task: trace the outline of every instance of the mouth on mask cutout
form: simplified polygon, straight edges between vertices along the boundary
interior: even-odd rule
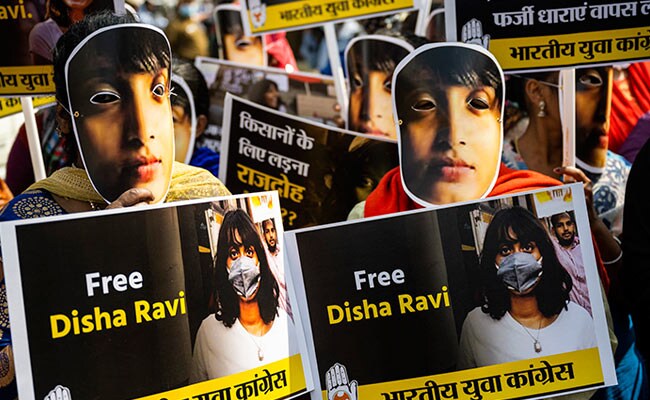
[[[228,276],[229,281],[238,295],[242,296],[247,300],[251,298],[258,288],[260,281],[260,271],[258,263],[250,257],[242,256],[232,263]]]
[[[523,252],[516,252],[502,259],[500,264],[494,264],[497,268],[497,275],[508,289],[520,293],[524,293],[538,283],[541,278],[542,272],[542,257],[538,260],[531,254]]]

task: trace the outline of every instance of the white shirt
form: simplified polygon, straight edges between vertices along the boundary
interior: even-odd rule
[[[584,308],[572,302],[568,302],[568,310],[562,309],[556,320],[546,327],[539,330],[535,329],[525,328],[511,316],[508,311],[500,320],[494,319],[477,307],[468,314],[463,324],[460,341],[458,369],[465,369],[557,354],[595,347],[597,346],[593,321],[588,312]],[[541,346],[541,352],[536,353],[534,347],[534,337],[538,340]]]
[[[255,336],[246,331],[238,319],[230,328],[225,327],[221,321],[217,321],[213,313],[204,319],[198,331],[194,349],[192,370],[190,376],[190,382],[193,383],[222,377],[251,369],[286,358],[299,352],[299,348],[293,323],[288,319],[286,314],[282,309],[278,309],[279,314],[275,319],[270,330],[263,336]],[[258,350],[264,355],[261,361],[258,356]]]

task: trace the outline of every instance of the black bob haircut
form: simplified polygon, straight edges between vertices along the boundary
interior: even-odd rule
[[[246,247],[251,245],[255,250],[258,258],[260,269],[260,276],[259,287],[256,297],[262,319],[267,324],[274,320],[278,313],[279,299],[279,286],[269,266],[264,247],[257,229],[248,214],[243,209],[233,209],[226,211],[219,231],[217,243],[217,253],[214,262],[215,290],[215,318],[220,321],[227,327],[231,327],[239,316],[239,296],[235,291],[228,279],[227,261],[230,247],[242,244]],[[237,243],[235,232],[239,233],[242,243]]]
[[[560,313],[562,309],[566,309],[573,283],[570,275],[558,260],[554,247],[548,234],[539,220],[529,210],[516,206],[499,210],[494,216],[487,229],[480,263],[481,281],[483,287],[484,303],[481,310],[495,319],[500,319],[511,307],[509,291],[497,276],[497,270],[495,263],[500,244],[517,242],[522,243],[534,242],[541,253],[543,272],[540,280],[532,293],[537,299],[539,310],[546,318]],[[514,238],[510,233],[514,233]]]

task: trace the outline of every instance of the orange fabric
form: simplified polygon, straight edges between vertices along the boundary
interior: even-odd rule
[[[618,153],[625,140],[636,125],[640,117],[650,110],[650,62],[645,61],[631,64],[627,70],[627,78],[622,81],[615,81],[613,85],[610,124],[608,133],[609,141],[608,148],[617,153]],[[628,90],[624,89],[626,85]]]
[[[403,188],[400,174],[399,166],[387,172],[380,182],[377,187],[367,198],[364,211],[366,217],[415,209],[422,207],[411,199],[406,193]],[[500,167],[499,173],[494,187],[487,197],[489,197],[554,186],[562,185],[562,182],[537,172],[529,170],[514,170],[507,167],[502,163]]]

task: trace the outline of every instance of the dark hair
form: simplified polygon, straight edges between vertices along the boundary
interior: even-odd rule
[[[262,221],[262,229],[264,230],[267,222],[272,222],[270,223],[274,226],[272,227],[275,228],[275,222],[274,218],[269,218],[267,219]]]
[[[569,218],[571,221],[575,223],[575,222],[574,218],[571,212],[566,211],[556,214],[552,215],[550,219],[551,221],[552,226],[554,227],[557,222],[560,218],[565,216]]]
[[[171,61],[171,54],[167,43],[160,40],[160,35],[153,30],[145,29],[118,29],[107,35],[100,35],[92,39],[94,46],[85,46],[74,57],[82,57],[88,60],[88,65],[96,64],[98,59],[115,59],[113,63],[117,72],[155,72],[163,68],[168,68]],[[137,22],[131,14],[117,15],[109,11],[105,11],[88,16],[71,26],[58,41],[54,54],[54,80],[56,88],[56,99],[67,105],[67,95],[65,71],[65,65],[73,50],[90,34],[105,27]],[[141,24],[144,28],[149,25]],[[118,42],[121,46],[115,46]]]
[[[46,6],[46,18],[50,18],[56,22],[59,27],[68,28],[72,23],[68,13],[69,7],[65,4],[63,0],[48,0]],[[114,3],[113,0],[93,0],[84,11],[85,15],[104,10],[109,10],[113,11],[114,7]]]
[[[252,101],[258,104],[264,105],[266,106],[264,95],[271,87],[275,87],[276,91],[279,89],[277,83],[271,80],[267,79],[263,79],[256,82],[249,87],[247,93],[247,98]],[[281,97],[279,96],[278,107],[284,104]]]
[[[442,46],[429,49],[420,53],[399,71],[399,85],[393,88],[395,99],[404,99],[408,95],[422,86],[423,82],[434,82],[444,86],[449,85],[456,85],[470,87],[490,86],[496,90],[496,100],[499,107],[503,102],[503,84],[498,64],[487,55],[475,50],[459,46]],[[411,110],[410,105],[398,101],[395,102],[398,115],[402,115]],[[417,58],[418,62],[414,62]]]
[[[216,15],[216,19],[217,29],[221,29],[224,34],[233,34],[238,38],[244,35],[244,32],[241,18],[241,14],[239,11],[226,9],[227,10],[217,10]]]
[[[353,71],[359,71],[366,74],[370,71],[378,71],[386,73],[392,73],[395,67],[410,51],[405,48],[395,43],[388,41],[380,40],[372,38],[366,39],[362,38],[352,43],[347,52],[347,65],[349,70],[347,72],[348,78],[351,79],[351,75]]]
[[[215,289],[215,317],[227,327],[231,327],[239,316],[239,297],[229,281],[226,261],[229,256],[229,247],[236,243],[234,231],[238,232],[244,246],[253,246],[258,257],[260,268],[260,285],[256,297],[262,319],[267,324],[273,321],[276,317],[279,304],[279,286],[270,269],[264,248],[259,234],[249,215],[243,209],[231,209],[225,213],[218,237],[217,246],[217,253],[214,263]]]
[[[202,74],[197,67],[187,60],[175,58],[172,65],[172,73],[182,78],[186,83],[190,90],[194,104],[196,116],[201,115],[208,116],[210,99],[207,84]],[[172,98],[172,105],[182,106],[187,116],[191,112],[189,102],[183,90],[177,90]]]
[[[550,238],[540,221],[529,211],[521,207],[516,207],[502,209],[495,214],[486,232],[480,264],[484,301],[481,310],[495,319],[500,319],[511,307],[509,291],[497,276],[495,261],[501,243],[511,243],[517,241],[521,243],[535,242],[543,258],[542,262],[543,270],[540,281],[534,289],[532,293],[537,299],[539,310],[546,318],[560,313],[562,309],[566,309],[569,298],[569,293],[573,286],[571,277],[559,261]],[[516,239],[509,234],[509,228],[514,234]]]
[[[357,89],[354,78],[355,72],[359,74],[363,83],[368,80],[367,76],[372,71],[377,71],[382,72],[390,76],[399,62],[408,55],[410,51],[406,48],[394,42],[372,36],[365,39],[360,39],[351,44],[346,52],[346,72],[351,94]],[[429,42],[424,38],[414,35],[405,35],[388,31],[382,31],[377,34],[387,39],[391,38],[400,40],[416,48]],[[369,86],[365,83],[361,88],[364,101],[370,97]],[[348,121],[352,121],[352,109],[348,109]],[[366,110],[362,108],[361,114],[367,114]]]
[[[359,137],[353,140],[355,147],[348,149],[339,149],[336,155],[336,167],[332,175],[332,186],[323,200],[323,213],[322,217],[324,223],[344,221],[354,206],[359,202],[365,200],[357,197],[357,188],[364,188],[368,187],[368,191],[375,189],[385,174],[391,169],[399,165],[397,150],[394,143]]]

